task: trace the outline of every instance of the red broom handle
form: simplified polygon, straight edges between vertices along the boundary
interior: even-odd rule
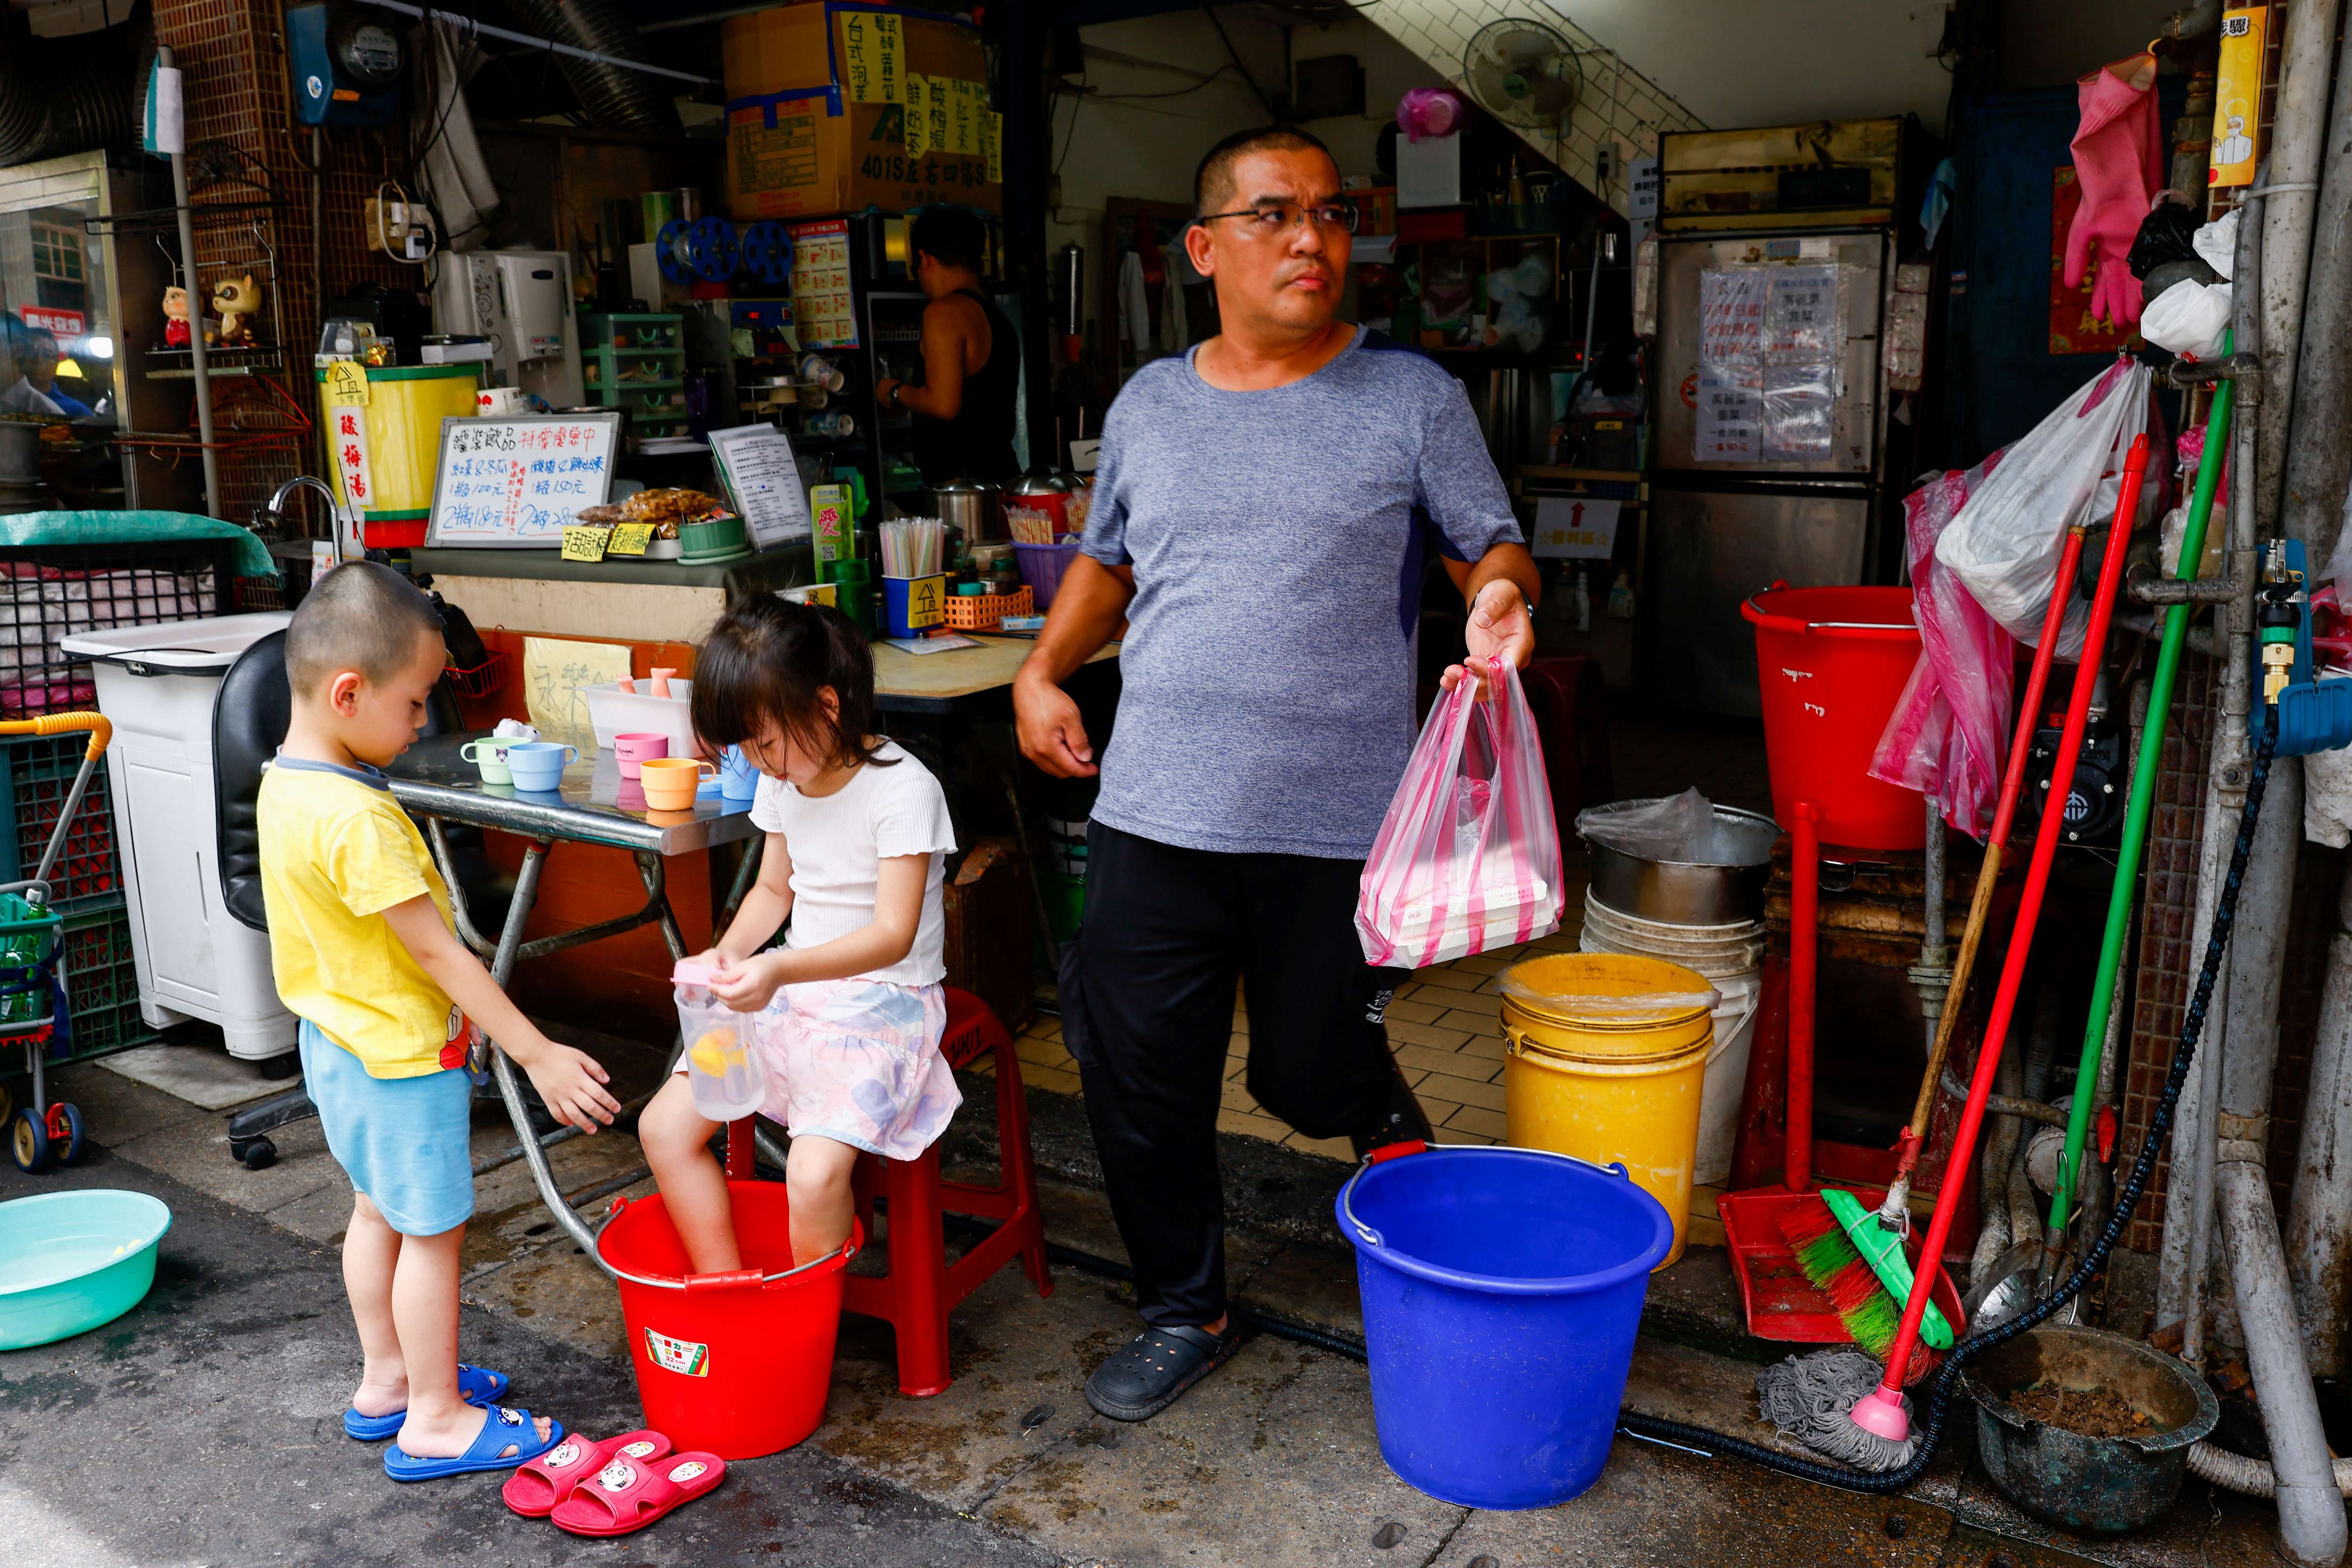
[[[1890,1352],[1880,1390],[1886,1398],[1900,1399],[1902,1370],[1908,1366],[1969,1169],[2030,952],[2087,721],[2088,708],[2117,593],[2148,456],[2145,435],[2136,438],[2125,462],[2118,497],[2052,776],[2051,798],[2042,810],[2019,910],[1966,1104],[1897,1335]],[[2069,584],[2062,580],[2053,589],[2063,595]],[[2081,528],[2070,546],[2079,552]]]
[[[1788,1030],[1788,1087],[1785,1110],[1784,1187],[1792,1193],[1811,1189],[1817,970],[1819,863],[1819,810],[1814,801],[1797,801],[1791,805],[1794,818],[1790,891],[1790,1009]]]
[[[2040,640],[2035,648],[1984,857],[1968,924],[1946,995],[1937,1034],[1912,1120],[1897,1139],[1897,1181],[1906,1182],[1925,1151],[1927,1131],[1939,1093],[1943,1067],[1972,975],[1977,950],[2012,827],[2032,738],[2040,723],[2041,709],[2071,595],[2066,590],[2078,573],[2083,540],[2080,531],[2070,529],[2064,541]]]

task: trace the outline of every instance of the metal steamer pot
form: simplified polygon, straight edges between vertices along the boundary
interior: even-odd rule
[[[935,487],[932,492],[938,514],[949,528],[958,531],[967,544],[999,542],[1010,537],[1003,520],[1001,487],[986,481],[957,478]]]
[[[1601,818],[1584,837],[1591,854],[1592,896],[1612,910],[1643,920],[1675,925],[1712,926],[1750,921],[1762,917],[1771,849],[1780,831],[1771,817],[1720,805],[1714,807],[1719,863],[1653,860],[1610,846],[1605,837],[1605,806],[1591,815]]]

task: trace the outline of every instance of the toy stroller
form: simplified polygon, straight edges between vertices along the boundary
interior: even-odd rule
[[[32,879],[0,885],[0,1046],[21,1040],[30,1079],[30,1100],[8,1119],[10,1152],[17,1166],[28,1173],[75,1162],[84,1150],[85,1130],[79,1111],[68,1102],[47,1102],[44,1069],[47,1047],[66,1010],[65,970],[62,961],[63,919],[48,908],[51,892],[48,882],[89,781],[110,740],[110,721],[94,712],[68,712],[0,722],[0,736],[89,732],[89,742]]]

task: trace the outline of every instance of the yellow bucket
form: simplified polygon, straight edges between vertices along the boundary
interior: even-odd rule
[[[436,493],[444,418],[475,416],[481,365],[470,363],[436,366],[364,367],[366,395],[363,402],[345,401],[330,384],[324,367],[316,372],[321,389],[322,432],[330,468],[346,502],[357,500],[370,531],[367,544],[394,547],[422,542]],[[352,478],[362,477],[371,493],[362,499],[350,494]],[[409,523],[405,531],[386,525]]]
[[[1603,1164],[1622,1163],[1633,1180],[1659,1200],[1674,1221],[1674,1243],[1659,1268],[1676,1261],[1685,1247],[1706,1061],[1713,1038],[1714,992],[1707,979],[1683,966],[1643,956],[1567,952],[1527,960],[1505,973],[1502,1017],[1508,1043],[1504,1079],[1507,1141],[1512,1145],[1566,1153]]]

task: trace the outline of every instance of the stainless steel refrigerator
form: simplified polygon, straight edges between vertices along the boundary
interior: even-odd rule
[[[1800,587],[1892,580],[1900,548],[1887,526],[1881,340],[1890,279],[1889,235],[1882,226],[1664,237],[1659,254],[1652,510],[1643,548],[1641,682],[1650,702],[1696,711],[1756,716],[1760,711],[1752,627],[1738,614],[1743,599],[1780,579]]]

